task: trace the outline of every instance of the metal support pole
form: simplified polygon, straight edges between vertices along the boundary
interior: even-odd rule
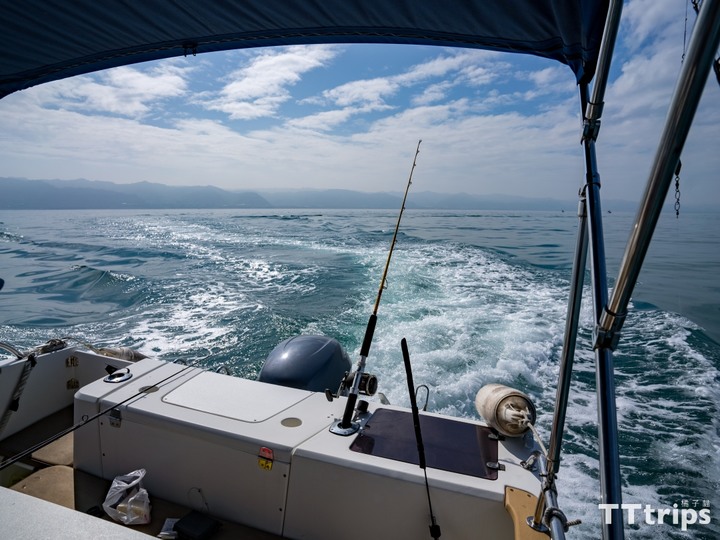
[[[562,520],[559,514],[553,513],[545,519],[547,525],[549,529],[550,537],[554,540],[565,540],[565,530],[564,515]],[[558,509],[557,496],[553,482],[549,481],[544,487],[544,496],[546,503],[546,508]],[[541,455],[538,460],[539,470],[540,475],[549,480],[548,472],[546,466],[545,457]]]
[[[528,461],[523,463],[524,468],[529,468],[536,467],[539,475],[543,479],[542,486],[542,490],[538,498],[539,500],[534,516],[527,516],[527,523],[530,528],[548,535],[553,540],[565,540],[565,534],[568,523],[566,517],[558,507],[557,494],[552,476],[548,473],[546,456],[539,452],[534,452]]]
[[[571,279],[570,295],[568,305],[562,353],[560,361],[558,385],[556,394],[554,414],[548,453],[548,475],[552,480],[559,469],[560,463],[561,448],[567,409],[576,343],[578,330],[587,254],[587,217],[585,196],[582,191],[578,209],[579,223],[576,242],[575,255]]]
[[[593,299],[596,325],[607,301],[607,283],[600,199],[599,195],[600,183],[595,152],[595,141],[598,135],[605,91],[607,84],[614,45],[617,37],[622,9],[623,0],[612,0],[609,7],[593,93],[590,99],[587,83],[581,85],[580,92],[584,115],[583,142],[586,165],[586,183],[582,190],[578,213],[579,223],[560,369],[546,474],[547,487],[554,489],[555,474],[559,468],[562,442],[576,342],[588,248],[590,245]],[[602,501],[620,504],[621,496],[613,362],[609,351],[596,351],[596,372],[598,403],[598,431]],[[608,540],[620,540],[624,538],[622,516],[619,511],[614,513],[612,525],[603,527],[603,539]],[[544,491],[530,525],[538,526],[541,509],[553,506],[547,495],[551,491]]]
[[[605,28],[602,40],[601,51],[598,61],[592,97],[589,103],[586,111],[585,118],[594,122],[601,117],[604,101],[604,96],[609,76],[610,66],[615,43],[617,38],[622,10],[623,4],[623,0],[612,0],[609,6],[607,15]]]
[[[608,296],[602,216],[600,197],[600,179],[596,160],[595,143],[599,130],[605,92],[614,45],[617,37],[622,9],[622,0],[613,0],[610,4],[603,38],[602,49],[596,82],[593,88],[592,98],[588,97],[588,85],[582,85],[581,91],[589,101],[584,119],[583,140],[586,168],[586,204],[588,220],[588,240],[592,285],[593,309],[596,333],[599,326],[599,320],[607,304]],[[622,500],[616,405],[615,400],[614,366],[611,349],[603,346],[599,347],[595,338],[596,389],[598,408],[599,471],[602,503],[618,505],[618,509],[612,511],[610,523],[603,521],[601,537],[605,540],[620,540],[624,538],[622,513],[619,509]]]
[[[601,502],[607,504],[617,504],[617,510],[612,510],[611,523],[602,522],[603,540],[619,540],[624,538],[623,527],[623,517],[619,507],[621,503],[621,488],[619,462],[617,419],[615,401],[614,368],[611,349],[599,346],[595,349],[596,363],[596,381],[598,424],[599,465],[601,496]],[[584,142],[587,172],[587,191],[588,234],[592,283],[594,317],[596,328],[608,298],[607,282],[600,196],[600,185],[595,152],[594,139],[586,138]]]
[[[705,85],[720,41],[720,0],[705,0],[702,5],[667,116],[665,125],[638,213],[620,267],[612,297],[600,320],[598,337],[612,347],[616,345],[629,302],[663,205]]]

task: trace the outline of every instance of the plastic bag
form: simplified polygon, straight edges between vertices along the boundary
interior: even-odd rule
[[[150,505],[148,492],[142,486],[142,480],[146,472],[144,468],[129,473],[115,477],[103,503],[103,509],[113,519],[127,525],[138,525],[150,523]]]

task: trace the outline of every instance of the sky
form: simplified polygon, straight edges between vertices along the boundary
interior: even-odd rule
[[[447,193],[500,194],[573,200],[585,176],[581,138],[582,120],[575,77],[567,66],[537,57],[475,50],[404,45],[340,44],[235,50],[133,65],[49,83],[10,95],[0,101],[0,176],[36,179],[88,179],[127,183],[145,181],[176,185],[211,185],[236,190],[323,188],[403,192],[418,141],[422,139],[412,189]],[[697,17],[684,0],[633,0],[626,3],[606,98],[597,150],[603,198],[637,201],[643,192],[682,61],[687,14],[687,38]],[[711,74],[682,157],[681,202],[709,204],[720,200],[720,144],[720,86]]]

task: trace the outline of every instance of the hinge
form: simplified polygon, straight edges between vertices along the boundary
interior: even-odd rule
[[[505,465],[501,463],[497,462],[487,462],[485,466],[489,469],[501,471],[505,471],[506,469]]]
[[[79,359],[75,356],[69,356],[68,358],[67,356],[65,363],[67,368],[76,367],[80,366],[79,365]]]
[[[122,418],[121,417],[121,412],[118,408],[113,408],[108,414],[108,418],[110,426],[118,428],[121,427]]]
[[[74,378],[70,378],[72,379],[67,380],[66,385],[67,390],[76,390],[80,388],[80,384],[78,379]]]
[[[498,441],[502,441],[506,438],[498,432],[493,428],[491,428],[490,427],[491,431],[488,435],[488,438],[492,440]]]

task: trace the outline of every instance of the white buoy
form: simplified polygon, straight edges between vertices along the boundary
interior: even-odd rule
[[[128,347],[119,347],[115,348],[101,348],[98,352],[106,356],[123,360],[135,362],[147,358],[147,356],[135,350]]]
[[[487,423],[501,434],[508,437],[518,437],[522,435],[529,429],[528,421],[534,425],[536,418],[536,410],[534,405],[527,395],[513,388],[499,384],[489,384],[484,386],[478,391],[475,401],[476,410]]]

